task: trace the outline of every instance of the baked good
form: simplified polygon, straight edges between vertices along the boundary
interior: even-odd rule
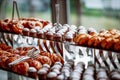
[[[40,38],[44,38],[44,31],[42,30],[38,30],[37,33],[37,37]]]
[[[34,29],[30,29],[30,34],[29,32],[30,35],[28,36],[36,37],[37,31]]]
[[[57,76],[57,80],[64,80],[65,78],[64,79],[64,74],[61,74]]]
[[[28,72],[28,76],[32,78],[36,78],[37,76],[37,69],[34,67],[29,67]]]
[[[45,69],[41,69],[37,72],[38,74],[38,79],[41,80],[46,80],[47,78],[46,79],[47,75],[47,71]]]
[[[57,32],[56,34],[55,32],[54,39],[56,41],[62,41],[63,39],[62,35],[65,33],[61,32]]]
[[[81,34],[76,41],[77,41],[79,45],[87,46],[86,45],[88,44],[86,43],[90,38],[92,36],[85,34]]]
[[[53,40],[54,34],[55,33],[51,31],[47,31],[49,32],[46,32],[45,37],[46,35],[46,39],[51,40]]]
[[[46,64],[45,65],[44,63],[42,68],[45,68],[50,69],[50,65]]]
[[[88,46],[92,47],[101,48],[100,43],[101,45],[101,43],[104,38],[102,37],[96,36],[91,37],[88,41]]]
[[[28,36],[29,36],[29,34],[30,30],[27,28],[23,28],[22,33],[23,35]]]
[[[48,64],[51,65],[52,63],[49,57],[45,56],[40,56],[35,59],[38,60],[40,62],[41,62],[42,66],[44,64]]]
[[[70,31],[66,33],[64,39],[66,40],[64,41],[73,42],[73,38],[75,37],[75,32],[74,31]]]
[[[29,59],[25,61],[28,62],[30,67],[33,67],[37,69],[38,70],[42,68],[42,64],[38,61],[33,59]]]
[[[43,51],[43,52],[40,53],[41,56],[45,56],[50,57],[51,55],[51,53]]]
[[[57,74],[54,72],[49,72],[47,75],[47,80],[57,80]]]
[[[26,62],[20,62],[20,63],[13,65],[12,68],[13,71],[19,73],[17,74],[28,75],[27,72],[28,74],[29,64]]]
[[[51,53],[50,59],[51,59],[53,65],[55,62],[61,62],[61,60],[55,53]]]

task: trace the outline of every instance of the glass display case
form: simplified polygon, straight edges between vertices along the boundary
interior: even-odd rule
[[[63,58],[65,62],[70,59],[74,60],[76,65],[79,62],[84,62],[85,64],[85,68],[87,68],[87,66],[92,64],[93,65],[94,65],[96,69],[99,69],[100,67],[104,67],[111,71],[117,69],[119,70],[120,68],[120,56],[119,52],[116,52],[107,50],[92,48],[83,46],[75,45],[75,43],[65,42],[67,41],[61,42],[57,41],[53,41],[45,39],[41,39],[33,37],[23,36],[24,35],[14,34],[10,33],[0,32],[0,42],[3,43],[7,44],[8,45],[13,47],[14,49],[18,47],[24,47],[33,46],[40,50],[40,51],[44,51],[52,53],[56,53],[60,54]],[[24,76],[25,75],[20,75],[17,73],[12,72],[1,68],[1,72],[5,74],[8,74],[8,80],[16,80],[16,79],[18,80],[18,76],[19,78],[19,80],[24,80],[32,79],[32,78]],[[0,78],[2,79],[6,75],[2,76],[2,74]]]

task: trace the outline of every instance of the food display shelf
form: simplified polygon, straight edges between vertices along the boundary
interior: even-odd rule
[[[9,45],[7,46],[12,46],[13,48],[22,47],[33,46],[40,50],[41,51],[45,51],[53,53],[57,53],[61,55],[63,57],[64,61],[66,61],[70,59],[74,60],[76,65],[79,61],[86,63],[85,64],[86,69],[89,64],[94,64],[96,68],[96,69],[101,67],[105,67],[111,71],[115,69],[120,69],[120,53],[118,52],[107,50],[94,48],[82,46],[77,45],[74,43],[64,41],[64,42],[55,41],[43,39],[33,37],[25,36],[19,34],[15,34],[3,32],[0,32],[0,43],[3,43]],[[1,68],[2,70],[7,71],[11,73],[11,71],[5,70]],[[16,74],[18,73],[14,73],[12,74]],[[28,78],[30,78],[29,76]]]

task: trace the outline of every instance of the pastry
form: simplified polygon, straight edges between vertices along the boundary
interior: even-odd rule
[[[31,29],[29,34],[31,34],[28,36],[36,37],[37,31],[35,29]]]
[[[49,72],[47,75],[47,80],[57,80],[57,74],[54,72]]]
[[[32,78],[36,78],[37,76],[37,71],[35,67],[29,67],[28,72],[28,76]]]
[[[19,73],[17,74],[28,75],[27,72],[28,74],[29,64],[26,62],[20,62],[20,63],[13,65],[12,68],[13,71]]]
[[[45,56],[40,56],[35,59],[38,60],[40,62],[41,62],[42,66],[44,64],[48,64],[51,65],[52,63],[49,57]]]
[[[29,36],[29,34],[30,30],[27,28],[23,28],[22,33],[23,35],[28,36]]]
[[[45,69],[41,69],[37,72],[38,74],[38,79],[41,80],[46,80],[47,75],[47,71]]]
[[[38,70],[42,68],[42,64],[38,61],[33,59],[30,59],[26,61],[28,62],[30,67],[33,67],[37,69]]]

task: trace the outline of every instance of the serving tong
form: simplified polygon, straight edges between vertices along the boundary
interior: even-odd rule
[[[39,54],[40,53],[38,49],[37,51],[35,48],[32,48],[31,51],[30,49],[26,55],[19,58],[8,64],[10,66],[14,65],[21,62],[30,58],[37,58],[37,57]]]
[[[60,8],[59,10],[60,6],[59,4],[55,4],[56,17],[56,23],[54,24],[55,26],[55,31],[56,31],[60,30],[62,26],[59,22],[59,18],[60,14],[59,16]]]

